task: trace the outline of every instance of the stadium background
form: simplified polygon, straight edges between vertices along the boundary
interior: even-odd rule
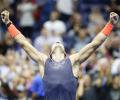
[[[50,50],[50,46],[57,41],[61,41],[64,45],[68,54],[74,53],[78,51],[91,41],[99,32],[105,24],[109,19],[109,14],[112,10],[120,15],[120,0],[0,0],[0,12],[5,9],[9,10],[11,15],[11,19],[17,27],[39,51],[46,53],[48,55]],[[33,98],[37,96],[43,96],[44,94],[41,77],[39,74],[40,68],[35,62],[31,60],[23,50],[7,33],[5,25],[0,21],[0,87],[0,100],[5,100],[2,98],[13,98],[10,100],[14,100],[13,97],[19,100],[25,100]],[[111,35],[99,49],[86,61],[80,66],[79,87],[84,79],[83,86],[84,90],[82,94],[78,98],[81,100],[120,100],[120,23],[118,23],[117,27],[115,27]],[[78,64],[75,65],[78,66]]]

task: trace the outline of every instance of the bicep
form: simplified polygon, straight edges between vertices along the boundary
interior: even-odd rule
[[[72,55],[71,56],[70,58],[73,65],[76,61],[80,61],[78,62],[81,63],[85,61],[87,59],[88,59],[89,56],[94,53],[97,48],[105,41],[106,37],[103,33],[100,33],[100,34],[96,36],[94,40],[90,43],[88,44],[82,49],[77,53]]]
[[[92,44],[90,44],[92,43],[88,44],[82,49],[81,50],[81,51],[70,56],[70,58],[72,65],[76,62],[80,61],[79,62],[80,64],[87,59],[88,54],[91,55],[89,54],[93,52],[90,51],[93,51],[93,48],[91,48]]]
[[[31,45],[33,44],[30,44],[26,38],[21,34],[18,34],[15,38],[15,39],[22,47],[31,58],[37,62],[39,62],[44,63],[47,58],[47,56],[45,54],[41,53],[36,49]]]

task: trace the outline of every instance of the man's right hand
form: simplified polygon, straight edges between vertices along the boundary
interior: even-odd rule
[[[4,24],[5,22],[6,26],[9,22],[11,22],[9,18],[9,11],[5,10],[2,12],[1,13],[1,18]]]

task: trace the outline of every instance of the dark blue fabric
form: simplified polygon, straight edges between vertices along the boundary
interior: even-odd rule
[[[45,64],[45,73],[43,78],[45,93],[45,100],[77,100],[75,99],[76,97],[77,81],[77,80],[74,76],[72,70],[72,66],[69,58],[68,57],[63,60],[59,62],[57,62],[49,58],[47,60]]]

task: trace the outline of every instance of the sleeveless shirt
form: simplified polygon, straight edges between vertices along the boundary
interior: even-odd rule
[[[65,59],[59,62],[57,62],[50,58],[47,59],[45,65],[45,70],[43,80],[45,92],[45,100],[76,100],[76,96],[77,84],[77,79],[74,77],[72,69],[72,65],[70,60],[67,56]]]

